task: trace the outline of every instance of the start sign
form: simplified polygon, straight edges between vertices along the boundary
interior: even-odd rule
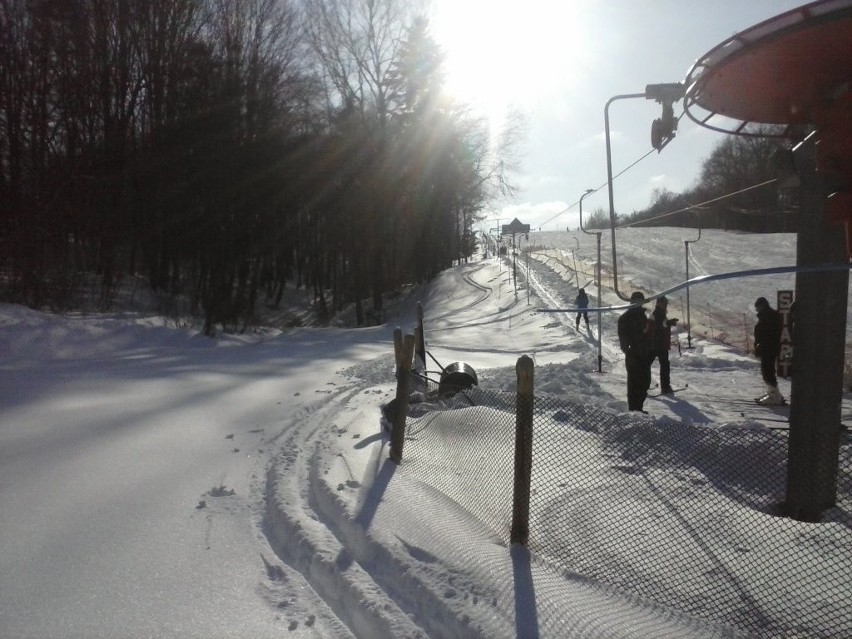
[[[776,367],[778,375],[785,378],[789,378],[792,373],[793,339],[793,329],[795,320],[794,313],[794,292],[790,290],[779,290],[777,293],[777,308],[781,318],[782,327],[781,340],[781,345]]]

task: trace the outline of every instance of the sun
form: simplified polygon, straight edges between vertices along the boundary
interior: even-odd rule
[[[509,109],[533,110],[537,102],[544,100],[575,80],[588,44],[582,25],[583,6],[590,0],[564,0],[558,3],[551,0],[527,0],[523,3],[488,0],[437,0],[431,28],[432,34],[447,56],[445,63],[447,89],[458,99],[485,113],[492,123],[500,121]]]

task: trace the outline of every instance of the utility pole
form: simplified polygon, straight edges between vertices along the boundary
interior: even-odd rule
[[[699,241],[701,237],[701,228],[699,225],[699,232],[698,237],[694,240],[684,240],[685,252],[685,267],[686,289],[686,298],[687,302],[686,307],[687,317],[686,317],[688,348],[692,349],[691,336],[690,301],[689,272],[689,244]]]
[[[585,233],[596,235],[597,251],[597,262],[596,266],[597,286],[597,305],[599,310],[602,305],[602,301],[601,297],[602,293],[601,262],[601,240],[602,232],[591,232],[586,230],[583,225],[582,212],[582,203],[584,198],[595,191],[592,189],[587,189],[584,194],[580,197],[579,206],[580,229]],[[598,373],[602,373],[602,320],[601,311],[597,310],[598,343]]]

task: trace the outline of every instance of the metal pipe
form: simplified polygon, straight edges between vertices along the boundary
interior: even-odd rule
[[[687,285],[686,286],[686,297],[687,303],[686,310],[687,318],[686,316],[688,348],[692,348],[691,337],[691,327],[690,304],[689,269],[689,244],[699,241],[701,237],[701,227],[699,226],[699,232],[698,237],[694,240],[684,240],[685,250],[685,257],[686,265],[685,273]]]
[[[516,258],[517,254],[515,233],[512,233],[512,258],[513,274],[513,278],[515,294],[517,297],[517,271]]]
[[[687,348],[692,348],[691,337],[691,326],[690,303],[690,296],[689,287],[687,284],[686,291],[686,316],[687,336],[688,344]],[[687,282],[689,282],[689,242],[684,240],[685,250],[685,277]]]
[[[583,199],[590,194],[596,191],[593,189],[587,189],[584,194],[580,197],[579,206],[580,230],[585,233],[596,236],[597,252],[596,274],[597,278],[597,302],[599,307],[601,304],[602,287],[601,258],[601,241],[602,231],[595,232],[587,231],[583,225],[582,208]],[[597,315],[598,339],[598,372],[602,373],[602,314],[598,310]]]
[[[579,275],[577,267],[576,258],[576,252],[572,250],[572,258],[574,266],[575,276],[575,281],[577,289],[579,290]]]
[[[643,303],[648,303],[662,296],[667,296],[686,287],[709,282],[740,278],[791,273],[817,273],[839,271],[847,271],[852,269],[852,262],[845,262],[841,263],[833,263],[817,264],[806,266],[783,266],[731,272],[699,276],[664,290],[645,299]],[[549,308],[541,307],[534,309],[538,312],[575,312],[577,308]],[[590,308],[589,311],[612,311],[630,308],[631,304],[617,306]]]
[[[611,148],[609,120],[609,110],[610,104],[616,100],[625,99],[646,98],[646,92],[638,93],[618,95],[611,98],[606,102],[604,115],[605,117],[605,134],[607,169],[607,180],[609,200],[609,207],[612,247],[613,277],[613,288],[618,297],[625,301],[629,301],[629,297],[621,293],[618,288],[617,256],[616,251],[615,230],[616,224],[615,217],[613,187]]]
[[[672,114],[672,103],[684,97],[685,88],[682,83],[647,84],[643,93],[622,94],[614,96],[608,100],[605,106],[605,130],[608,185],[612,246],[614,291],[622,300],[629,301],[628,297],[621,293],[618,288],[617,257],[616,252],[615,229],[616,225],[614,204],[611,147],[609,124],[609,105],[616,100],[641,98],[655,100],[663,105],[663,120],[655,120],[652,126],[652,141],[656,124],[668,121],[667,130],[663,133],[661,138],[653,142],[654,147],[659,153],[673,138],[677,123]]]

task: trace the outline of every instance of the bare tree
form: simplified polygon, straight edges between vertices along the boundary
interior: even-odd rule
[[[315,59],[318,72],[327,82],[327,98],[330,109],[354,108],[364,117],[386,118],[389,110],[389,75],[399,59],[401,48],[420,7],[415,2],[394,0],[304,0],[303,5],[305,26],[309,43]]]

